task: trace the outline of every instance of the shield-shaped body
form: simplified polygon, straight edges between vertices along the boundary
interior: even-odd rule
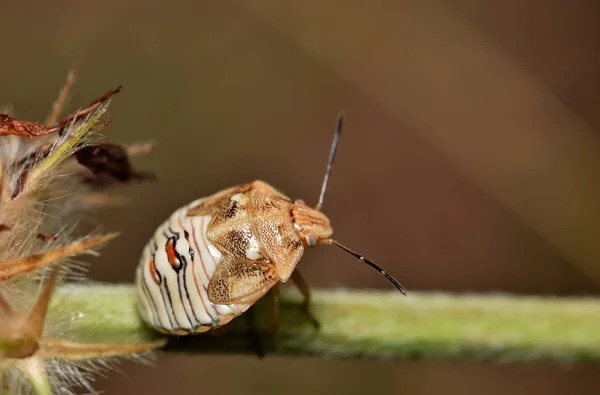
[[[144,249],[136,273],[140,312],[144,320],[152,327],[161,332],[180,335],[205,332],[223,325],[241,314],[279,282],[287,282],[305,250],[294,215],[303,215],[302,210],[294,210],[298,205],[266,183],[256,181],[224,190],[208,197],[197,200],[175,211],[156,231]]]

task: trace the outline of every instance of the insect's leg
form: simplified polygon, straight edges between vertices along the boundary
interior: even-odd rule
[[[247,321],[247,335],[249,342],[254,346],[257,355],[259,359],[263,359],[265,355],[262,342],[258,332],[256,329],[256,324],[254,310],[252,306],[245,314]]]
[[[320,325],[319,323],[310,311],[310,290],[307,283],[303,277],[297,269],[292,272],[291,278],[294,283],[298,288],[304,297],[301,307],[302,311],[311,322],[316,329],[319,329]]]
[[[267,334],[272,335],[277,331],[279,322],[279,311],[280,299],[279,284],[277,284],[269,291],[269,300],[271,312],[271,320],[270,325],[267,331]]]

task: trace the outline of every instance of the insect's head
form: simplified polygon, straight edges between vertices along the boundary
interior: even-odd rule
[[[406,294],[405,290],[399,282],[377,265],[362,255],[354,251],[331,238],[333,231],[329,220],[321,210],[323,203],[337,148],[342,129],[343,119],[343,114],[339,114],[330,153],[318,203],[313,209],[301,201],[296,201],[292,206],[292,218],[296,227],[297,232],[305,246],[328,245],[334,245],[347,252],[368,265],[384,276],[393,285],[402,293]]]
[[[320,243],[323,240],[328,239],[332,236],[333,232],[330,222],[326,215],[319,210],[311,207],[301,201],[296,201],[291,208],[291,214],[294,225],[298,234],[304,245],[304,246],[313,247]]]

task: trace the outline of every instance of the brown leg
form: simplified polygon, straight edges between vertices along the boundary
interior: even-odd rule
[[[269,328],[267,331],[267,335],[272,335],[277,331],[279,322],[279,311],[280,297],[279,284],[276,284],[269,293],[269,300],[271,311],[271,320]]]
[[[252,306],[245,314],[247,321],[247,335],[249,342],[254,346],[257,355],[259,359],[263,359],[265,355],[263,345],[260,338],[259,334],[256,329],[255,314]]]
[[[304,297],[301,307],[302,311],[311,322],[315,328],[315,329],[319,329],[320,325],[316,318],[311,314],[310,309],[310,290],[305,280],[297,269],[292,272],[291,278],[294,283],[298,288]]]

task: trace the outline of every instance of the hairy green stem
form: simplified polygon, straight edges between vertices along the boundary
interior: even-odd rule
[[[25,374],[28,378],[34,390],[37,395],[52,395],[53,391],[48,380],[43,361],[33,358],[23,362],[22,367]]]
[[[270,322],[268,298],[261,299],[253,316],[259,338],[266,354],[309,355],[325,357],[354,358],[477,360],[504,362],[546,361],[557,362],[600,362],[600,304],[596,298],[581,298],[520,297],[507,295],[463,295],[412,292],[405,297],[396,292],[334,290],[330,291],[313,291],[312,311],[322,326],[316,331],[300,310],[301,297],[294,293],[282,293],[278,331],[272,335],[264,333]],[[64,285],[56,294],[51,307],[52,313],[75,318],[72,327],[80,341],[121,343],[147,341],[158,335],[147,329],[137,314],[135,289],[133,285],[90,284]],[[256,353],[257,345],[248,335],[249,321],[242,316],[225,327],[227,332],[171,338],[165,350],[169,352],[210,353]]]

